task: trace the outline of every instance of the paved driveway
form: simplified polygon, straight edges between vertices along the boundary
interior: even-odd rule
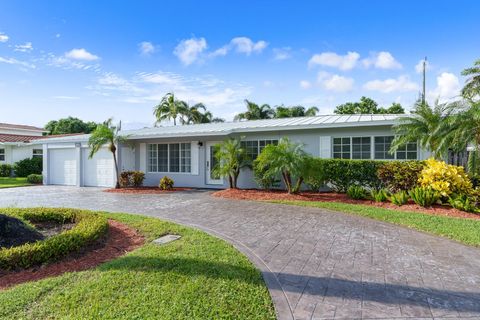
[[[144,214],[194,226],[221,237],[232,243],[243,252],[262,270],[274,301],[279,319],[446,319],[451,318],[480,319],[480,249],[464,246],[451,241],[376,221],[319,209],[295,207],[264,203],[225,200],[211,197],[208,192],[197,191],[164,195],[127,195],[104,193],[100,189],[46,186],[9,189],[0,190],[0,207],[13,206],[60,206]]]

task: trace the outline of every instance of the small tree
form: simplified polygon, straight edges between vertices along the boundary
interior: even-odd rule
[[[125,137],[119,135],[119,128],[112,125],[112,119],[110,118],[102,124],[98,125],[91,135],[89,139],[88,144],[91,149],[89,156],[91,159],[103,146],[107,145],[110,152],[112,152],[115,167],[116,177],[116,189],[120,188],[119,177],[119,172],[116,154],[117,149],[117,145],[122,142],[126,141]]]
[[[245,149],[241,145],[240,139],[231,138],[217,145],[217,151],[215,152],[215,156],[218,161],[216,165],[213,169],[214,174],[220,176],[224,177],[228,177],[229,183],[229,187],[235,189],[237,188],[238,177],[242,168],[249,167],[251,166],[251,162],[248,157]]]
[[[264,172],[265,179],[271,178],[272,179],[281,176],[289,194],[296,193],[300,190],[309,161],[308,160],[309,158],[303,149],[303,145],[301,144],[292,143],[288,138],[282,138],[277,145],[270,144],[265,147],[262,152],[255,161],[255,168]]]

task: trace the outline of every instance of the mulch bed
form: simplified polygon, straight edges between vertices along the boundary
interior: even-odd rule
[[[418,205],[412,201],[400,207],[388,202],[383,203],[369,200],[355,200],[348,198],[346,194],[327,192],[316,193],[312,192],[303,192],[296,194],[289,194],[284,191],[273,190],[271,191],[252,189],[226,189],[213,193],[213,196],[231,199],[242,200],[253,200],[260,201],[279,200],[302,201],[339,202],[372,206],[401,211],[416,212],[437,215],[453,217],[475,219],[480,219],[480,215],[461,211],[448,206],[435,205],[430,208],[425,208]]]
[[[173,189],[167,190],[163,190],[157,187],[139,187],[137,188],[126,188],[114,189],[116,188],[108,189],[104,190],[104,192],[115,193],[136,194],[154,194],[169,193],[179,191],[186,191],[191,190],[191,188],[187,188],[175,187]]]
[[[144,242],[144,238],[133,229],[126,225],[113,220],[109,220],[109,229],[107,237],[101,242],[86,248],[80,252],[74,253],[65,258],[60,261],[50,264],[24,270],[5,273],[0,273],[0,290],[22,283],[60,275],[67,272],[74,272],[81,271],[93,268],[103,263],[114,259],[141,246]]]

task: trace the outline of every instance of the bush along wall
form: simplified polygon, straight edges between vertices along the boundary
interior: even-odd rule
[[[29,158],[21,160],[17,162],[13,165],[13,168],[15,176],[20,177],[27,177],[28,175],[35,174],[42,174],[43,159],[38,157],[32,157],[34,158]]]
[[[408,191],[420,185],[418,181],[421,173],[425,165],[425,161],[420,161],[414,160],[412,161],[391,161],[383,163],[378,169],[378,177],[384,186],[390,191],[394,193],[401,191]]]

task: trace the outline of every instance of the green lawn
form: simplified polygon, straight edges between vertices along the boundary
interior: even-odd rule
[[[26,178],[14,178],[0,177],[0,188],[7,188],[16,187],[27,186],[31,185],[31,184],[27,182]]]
[[[296,201],[268,201],[270,202],[309,207],[323,208],[361,216],[405,226],[418,230],[446,237],[469,245],[480,246],[480,220],[476,220],[432,215],[412,212],[407,212],[381,208],[364,205],[330,202]]]
[[[0,291],[0,319],[6,319],[257,319],[276,319],[270,296],[259,271],[240,253],[228,243],[200,231],[152,218],[123,214],[105,214],[110,218],[123,222],[139,230],[147,239],[146,245],[124,256],[89,271],[70,273],[57,277],[20,285],[5,291]],[[181,234],[181,239],[162,246],[151,244],[149,241],[167,233]]]

